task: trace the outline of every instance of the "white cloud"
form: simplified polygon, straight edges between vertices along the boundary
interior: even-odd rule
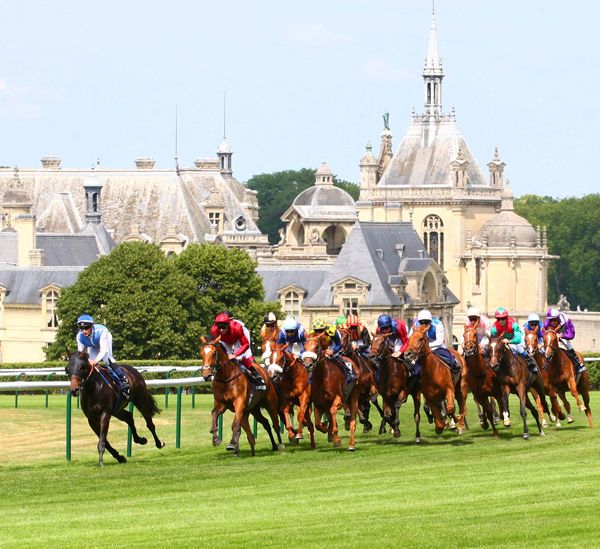
[[[391,64],[388,60],[381,58],[372,58],[367,63],[363,70],[365,76],[371,80],[387,82],[395,82],[414,78],[414,76],[406,70],[397,67]]]
[[[283,36],[285,42],[296,45],[322,47],[336,47],[348,45],[355,42],[354,37],[345,34],[332,31],[319,24],[294,26],[287,29]]]

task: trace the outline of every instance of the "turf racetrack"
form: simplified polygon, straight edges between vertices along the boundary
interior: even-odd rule
[[[500,440],[479,428],[471,396],[469,400],[470,431],[460,437],[449,431],[438,437],[424,420],[422,445],[413,445],[414,425],[407,406],[403,408],[400,439],[372,434],[358,436],[357,453],[347,453],[348,434],[342,431],[342,450],[333,449],[319,432],[316,451],[309,450],[306,438],[300,447],[286,447],[286,454],[272,453],[265,433],[259,429],[257,456],[251,459],[245,435],[241,437],[241,458],[210,445],[210,397],[202,396],[192,411],[190,397],[184,396],[182,449],[175,450],[175,399],[172,395],[169,409],[156,419],[158,434],[168,445],[160,452],[153,445],[135,446],[130,462],[120,465],[106,452],[104,469],[97,467],[96,440],[80,410],[73,410],[73,462],[65,463],[64,395],[50,396],[50,409],[44,409],[43,396],[19,396],[19,410],[14,410],[14,396],[0,394],[0,547],[150,547],[154,546],[271,547],[600,547],[600,434],[589,429],[584,415],[576,411],[575,424],[547,428],[546,438],[539,437],[530,417],[531,441],[523,440],[516,398],[511,396],[512,429],[501,428]],[[126,428],[113,418],[109,439],[123,454],[126,447]],[[592,410],[600,426],[600,393],[592,393]],[[224,434],[227,443],[232,415],[226,414]],[[135,415],[141,436],[149,436],[142,420]],[[164,396],[156,400],[164,407]]]

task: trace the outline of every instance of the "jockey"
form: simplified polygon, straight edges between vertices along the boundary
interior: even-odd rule
[[[89,356],[89,363],[92,367],[97,365],[100,360],[104,362],[108,370],[113,378],[120,387],[123,398],[129,399],[131,388],[127,376],[120,369],[116,369],[112,366],[115,362],[112,350],[112,335],[106,326],[95,323],[93,318],[90,315],[84,314],[77,319],[77,324],[79,331],[76,337],[77,348],[79,352],[86,351]]]
[[[346,326],[350,336],[351,346],[360,353],[366,356],[368,355],[371,342],[370,334],[367,328],[361,324],[358,315],[350,314],[346,320]]]
[[[335,323],[335,327],[337,330],[342,329],[344,329],[346,324],[346,317],[343,315],[341,315],[336,318]]]
[[[410,331],[410,335],[419,326],[423,325],[428,327],[426,334],[429,344],[430,349],[446,363],[450,366],[452,373],[459,373],[461,370],[460,366],[453,355],[448,349],[445,342],[445,329],[443,324],[439,318],[433,318],[431,313],[428,309],[423,309],[418,312],[417,319]]]
[[[467,321],[465,324],[465,328],[475,328],[476,330],[478,342],[480,348],[480,352],[485,355],[487,352],[489,344],[489,336],[491,328],[491,322],[487,316],[481,314],[478,308],[474,307],[469,307],[467,311]]]
[[[327,338],[327,342],[325,351],[325,355],[339,367],[343,373],[346,384],[357,380],[351,367],[348,367],[342,358],[339,354],[342,348],[341,336],[334,326],[329,325],[323,318],[316,318],[312,324],[312,331],[317,334],[326,334]]]
[[[224,312],[217,315],[211,328],[210,333],[213,338],[220,336],[220,340],[224,345],[227,351],[229,360],[237,360],[246,368],[248,375],[256,390],[267,390],[263,379],[258,372],[259,367],[255,361],[250,346],[249,331],[241,322],[235,319],[231,318],[230,314]]]
[[[527,321],[523,325],[523,332],[531,331],[536,332],[538,340],[538,345],[541,349],[543,346],[543,330],[540,324],[540,316],[536,313],[531,313],[528,317]]]
[[[582,372],[587,370],[585,364],[580,361],[573,346],[572,341],[575,336],[575,328],[570,318],[564,313],[555,308],[549,308],[546,314],[543,330],[552,330],[556,332],[560,341],[563,343],[569,356],[575,365],[575,374],[578,375]]]
[[[304,350],[304,344],[306,340],[306,332],[302,324],[298,322],[292,317],[289,317],[284,320],[281,331],[280,331],[276,341],[279,344],[287,344],[287,351],[296,355],[300,355]]]
[[[496,310],[495,315],[496,321],[492,327],[491,332],[491,337],[500,339],[511,348],[514,354],[518,354],[524,358],[531,372],[538,372],[537,365],[533,358],[525,350],[523,344],[523,334],[517,321],[509,316],[508,309],[501,307]]]
[[[393,347],[393,352],[392,356],[396,358],[401,357],[405,350],[408,344],[408,339],[407,328],[405,322],[401,320],[393,320],[388,314],[383,314],[378,317],[377,324],[376,334],[387,335],[388,341]]]
[[[269,312],[264,315],[263,326],[261,327],[260,334],[261,341],[270,340],[275,340],[278,336],[279,332],[279,328],[277,324],[277,318],[274,312]]]

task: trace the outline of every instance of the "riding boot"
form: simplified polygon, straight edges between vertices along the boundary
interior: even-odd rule
[[[264,380],[257,371],[255,366],[251,366],[253,367],[247,368],[248,376],[250,380],[253,385],[255,390],[260,391],[266,390],[266,386]]]
[[[587,370],[585,364],[581,362],[575,350],[576,349],[566,349],[566,351],[573,362],[575,366],[575,375],[578,375]]]
[[[522,355],[524,359],[525,359],[528,366],[530,372],[533,373],[537,373],[538,371],[538,367],[536,362],[533,357],[531,357],[527,352]]]
[[[457,374],[461,373],[461,367],[457,360],[455,358],[450,366],[451,372],[453,374]]]
[[[130,400],[130,396],[131,386],[128,378],[123,371],[119,368],[115,368],[113,364],[108,363],[108,367],[112,374],[112,376],[117,382],[120,392],[122,398],[126,400]]]
[[[341,370],[344,377],[344,381],[346,385],[352,382],[356,381],[356,377],[351,369],[347,367],[345,362],[342,357],[338,356],[334,356],[336,357],[332,357],[334,361],[338,366]]]

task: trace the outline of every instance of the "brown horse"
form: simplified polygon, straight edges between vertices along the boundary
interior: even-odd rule
[[[553,330],[548,329],[544,334],[545,357],[548,363],[548,370],[550,385],[561,397],[570,416],[570,410],[566,401],[566,390],[568,388],[575,399],[580,411],[585,412],[588,420],[589,427],[593,427],[591,410],[589,404],[590,399],[589,394],[590,389],[588,371],[583,371],[576,382],[574,375],[574,365],[565,350],[560,348],[558,344],[559,340],[558,334]],[[580,394],[583,398],[583,404],[581,401]],[[581,355],[577,356],[583,361]]]
[[[271,351],[268,369],[269,375],[278,389],[279,399],[279,408],[287,430],[290,442],[297,442],[303,438],[303,425],[305,422],[309,431],[311,448],[315,449],[314,428],[310,415],[311,411],[310,404],[311,386],[308,372],[299,358],[286,350],[287,345],[274,343]],[[294,405],[298,405],[298,428],[294,430],[290,420]]]
[[[88,353],[82,352],[68,352],[68,363],[65,370],[70,379],[70,393],[76,397],[81,391],[81,407],[88,420],[90,426],[99,438],[98,447],[99,465],[103,467],[103,456],[105,449],[120,463],[126,463],[126,458],[110,445],[107,438],[111,415],[126,423],[131,429],[134,442],[143,445],[147,444],[147,439],[138,435],[132,414],[124,408],[127,402],[121,400],[117,390],[110,380],[108,372],[102,367],[90,365]],[[131,387],[130,394],[130,400],[143,416],[147,426],[153,436],[157,448],[164,448],[164,443],[158,438],[152,417],[161,412],[153,397],[148,391],[143,377],[136,369],[124,364],[114,364],[115,368],[119,368],[128,379]]]
[[[337,412],[343,405],[347,410],[350,416],[349,420],[350,440],[348,450],[355,451],[356,416],[358,409],[358,402],[361,389],[360,384],[357,382],[347,388],[341,368],[326,356],[325,349],[328,343],[327,335],[312,332],[308,336],[304,345],[303,361],[312,375],[311,400],[314,406],[315,425],[318,430],[328,433],[328,439],[336,447],[341,447],[341,440],[338,433]],[[360,374],[357,364],[353,364],[353,370],[358,379]],[[322,415],[326,416],[328,420],[327,428],[321,421]]]
[[[373,358],[379,365],[378,392],[382,397],[384,405],[383,412],[383,417],[379,431],[380,435],[385,433],[385,422],[389,423],[393,430],[394,437],[400,437],[399,416],[401,405],[407,400],[408,394],[412,396],[414,408],[413,415],[416,427],[415,442],[421,443],[420,424],[420,415],[421,399],[420,384],[416,375],[409,379],[407,368],[401,359],[392,356],[392,349],[386,335],[377,334],[373,338],[371,345],[371,354]]]
[[[250,382],[237,361],[229,359],[226,350],[218,337],[209,342],[202,338],[203,346],[201,352],[203,362],[202,375],[205,379],[212,377],[212,389],[214,398],[211,432],[213,436],[213,446],[218,446],[222,442],[218,436],[218,416],[228,410],[233,411],[235,415],[232,424],[232,438],[226,449],[233,452],[239,457],[239,440],[242,427],[245,431],[251,448],[251,455],[255,456],[255,440],[249,422],[250,412],[267,432],[271,442],[273,451],[283,450],[279,429],[278,404],[278,398],[274,387],[269,377],[260,368],[256,369],[265,381],[266,391],[253,391]],[[261,413],[260,406],[265,407],[269,415],[278,439],[278,446],[275,442],[271,428],[267,419]]]
[[[489,346],[490,365],[497,375],[502,394],[502,409],[504,425],[510,426],[508,399],[510,393],[517,394],[520,401],[520,412],[523,422],[523,439],[530,439],[527,423],[527,408],[530,410],[536,422],[540,435],[544,435],[537,408],[533,405],[527,393],[530,383],[530,374],[524,359],[516,356],[508,346],[500,339],[491,338]]]
[[[409,339],[405,354],[406,359],[412,362],[419,360],[421,365],[421,390],[431,410],[434,420],[436,434],[440,435],[447,426],[442,411],[445,406],[446,415],[458,423],[463,419],[455,412],[455,400],[462,399],[462,394],[459,390],[455,395],[455,385],[449,368],[444,361],[431,351],[426,334],[429,326],[421,325],[414,330]],[[465,403],[459,402],[463,408]]]
[[[371,403],[372,402],[383,418],[383,411],[377,400],[378,393],[375,378],[375,365],[357,349],[352,346],[352,334],[351,329],[347,328],[337,329],[341,337],[342,346],[341,355],[350,359],[358,365],[360,372],[359,384],[361,385],[361,392],[359,398],[359,420],[363,427],[363,433],[371,432],[373,425],[369,420]],[[348,429],[349,416],[345,414],[346,429]]]

